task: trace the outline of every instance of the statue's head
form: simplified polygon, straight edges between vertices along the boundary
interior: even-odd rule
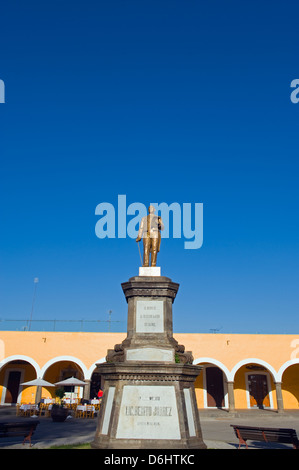
[[[153,214],[155,211],[155,210],[154,206],[150,205],[148,209],[149,214]]]

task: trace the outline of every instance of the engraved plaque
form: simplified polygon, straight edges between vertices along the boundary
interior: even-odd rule
[[[121,402],[119,419],[116,436],[117,438],[136,439],[181,439],[179,424],[178,413],[174,386],[164,386],[128,385],[123,387],[123,394]]]
[[[136,333],[164,333],[164,322],[163,301],[149,300],[138,300],[136,307]]]
[[[126,359],[129,361],[155,361],[170,362],[174,362],[174,350],[158,348],[141,348],[137,349],[127,349],[126,354]]]

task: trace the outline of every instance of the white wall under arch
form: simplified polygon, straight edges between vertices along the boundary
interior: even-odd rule
[[[278,381],[278,374],[276,370],[268,363],[265,361],[258,358],[248,358],[240,361],[233,367],[230,373],[231,381],[234,381],[234,378],[237,371],[243,366],[247,364],[257,364],[262,366],[266,368],[272,375],[275,383],[276,382]]]
[[[87,379],[85,380],[91,380],[92,375],[98,364],[106,362],[106,358],[104,357],[96,361],[92,364],[88,370],[85,378]]]
[[[64,355],[62,356],[58,356],[49,360],[41,369],[41,377],[43,377],[47,369],[52,365],[58,362],[63,361],[70,361],[76,363],[81,368],[83,373],[84,379],[87,378],[88,372],[88,370],[84,363],[79,359],[73,356]]]
[[[214,365],[218,367],[223,371],[226,376],[226,377],[229,382],[229,375],[230,373],[228,369],[224,364],[217,360],[213,358],[209,357],[199,357],[201,358],[194,359],[193,364],[196,365],[202,363],[209,363]]]

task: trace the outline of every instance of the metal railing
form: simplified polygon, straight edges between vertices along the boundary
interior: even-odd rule
[[[113,332],[123,332],[125,327],[125,321],[117,320],[95,320],[77,319],[75,320],[63,319],[5,319],[0,318],[0,331],[51,331],[74,332],[111,332],[111,327],[113,323],[118,325],[114,325]],[[106,324],[104,329],[104,324]]]

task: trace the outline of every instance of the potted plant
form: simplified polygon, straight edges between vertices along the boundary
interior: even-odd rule
[[[55,391],[56,396],[59,398],[59,403],[53,404],[51,411],[51,416],[53,421],[56,422],[61,422],[65,421],[68,415],[69,409],[63,406],[62,398],[64,397],[65,393],[63,388],[60,388]]]

